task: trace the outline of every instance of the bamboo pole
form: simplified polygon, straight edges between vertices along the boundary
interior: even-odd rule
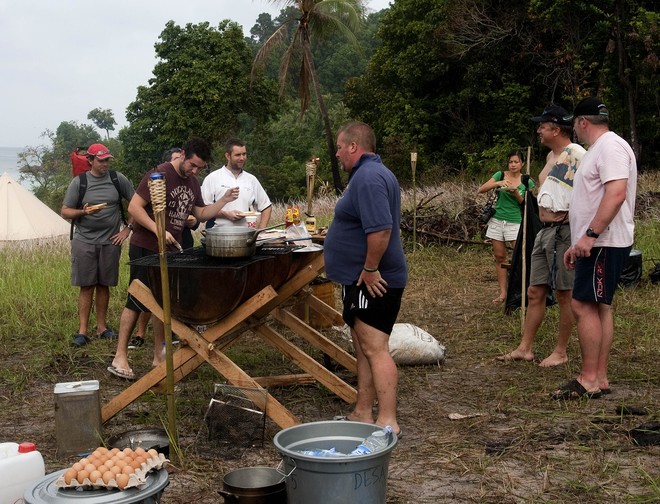
[[[417,214],[416,185],[416,175],[417,153],[416,151],[412,151],[411,154],[412,181],[413,193],[413,257],[416,249]]]
[[[175,454],[178,443],[176,425],[176,409],[174,391],[173,347],[172,342],[170,295],[168,274],[165,213],[166,207],[166,183],[162,174],[157,173],[150,176],[149,185],[150,196],[156,224],[160,261],[163,318],[166,352],[166,387],[168,418],[168,436],[174,449],[170,454],[170,458]]]
[[[526,314],[526,271],[527,263],[526,265],[527,230],[528,212],[529,210],[527,202],[527,191],[525,191],[524,202],[523,227],[523,241],[521,249],[522,251],[522,264],[521,287],[521,335],[524,334],[524,329]],[[531,146],[528,146],[527,153],[526,170],[526,174],[530,176],[530,168]]]

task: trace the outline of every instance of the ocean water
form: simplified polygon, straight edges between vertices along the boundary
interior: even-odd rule
[[[7,173],[27,190],[32,191],[33,188],[29,182],[20,180],[20,173],[18,167],[18,154],[24,150],[23,148],[11,147],[0,147],[0,175]]]

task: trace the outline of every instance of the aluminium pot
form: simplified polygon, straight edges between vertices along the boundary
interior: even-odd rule
[[[256,229],[240,226],[227,226],[221,227],[215,226],[209,229],[203,230],[202,233],[205,237],[205,242],[206,254],[213,257],[230,258],[250,257],[254,255],[256,251],[256,241],[259,233],[266,230],[281,226],[283,224],[277,224],[264,228]]]
[[[235,470],[225,475],[223,479],[223,490],[217,492],[224,497],[226,504],[287,504],[287,495],[284,475],[276,469],[265,467],[249,467]]]

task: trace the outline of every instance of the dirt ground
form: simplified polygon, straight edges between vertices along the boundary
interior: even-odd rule
[[[425,329],[447,347],[447,359],[440,365],[400,367],[399,415],[405,435],[391,454],[387,503],[508,503],[541,502],[589,503],[614,502],[660,502],[660,446],[637,446],[630,441],[629,430],[645,422],[658,421],[660,410],[660,380],[650,361],[657,363],[657,344],[630,355],[615,341],[611,379],[613,393],[598,400],[565,402],[549,400],[548,393],[577,372],[580,362],[576,339],[571,343],[569,364],[545,370],[532,363],[498,363],[493,358],[518,343],[519,314],[507,318],[489,302],[496,290],[489,249],[470,250],[461,270],[457,270],[457,256],[465,253],[453,246],[418,252],[411,260],[411,280],[399,319]],[[279,429],[270,419],[266,422],[264,446],[252,446],[231,455],[203,448],[204,414],[219,376],[207,365],[179,384],[177,393],[179,440],[184,459],[170,467],[170,483],[163,495],[161,503],[219,503],[223,475],[236,468],[259,466],[277,467],[280,457],[271,440]],[[56,458],[53,383],[37,383],[21,393],[3,392],[0,420],[1,437],[6,440],[36,441],[50,472],[69,466],[74,460]],[[95,341],[88,350],[78,350],[69,357],[55,356],[52,365],[63,382],[83,378],[100,380],[103,403],[124,389],[125,383],[109,376],[105,369],[114,349],[111,342]],[[299,385],[272,389],[273,395],[304,422],[326,420],[350,410],[348,405],[319,385]],[[106,423],[104,429],[105,437],[141,427],[161,427],[166,420],[165,396],[148,393]],[[287,360],[249,335],[228,352],[251,375],[286,374],[297,371]],[[539,334],[538,354],[541,358],[553,347],[557,315],[550,311],[545,329]],[[137,374],[149,370],[150,347],[130,354]],[[347,345],[338,332],[330,328],[322,331],[342,345]],[[341,369],[336,373],[354,385],[354,377]],[[462,420],[449,419],[451,412],[466,415]],[[640,295],[658,295],[650,286]],[[619,303],[635,303],[627,296],[621,295]],[[636,411],[639,415],[628,415],[623,407]]]

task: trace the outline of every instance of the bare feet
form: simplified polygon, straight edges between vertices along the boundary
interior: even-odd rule
[[[554,352],[540,362],[539,367],[551,367],[560,365],[564,364],[568,362],[568,358],[566,354],[561,354]]]
[[[371,423],[375,423],[374,419],[370,416],[359,416],[354,412],[346,416],[346,419],[350,421],[356,422]]]
[[[500,295],[500,296],[492,300],[492,304],[500,304],[504,302],[506,298],[506,297],[502,295]]]
[[[525,361],[530,362],[534,360],[534,354],[530,352],[522,352],[518,350],[515,350],[507,354],[496,357],[496,360],[503,362],[516,361]]]

